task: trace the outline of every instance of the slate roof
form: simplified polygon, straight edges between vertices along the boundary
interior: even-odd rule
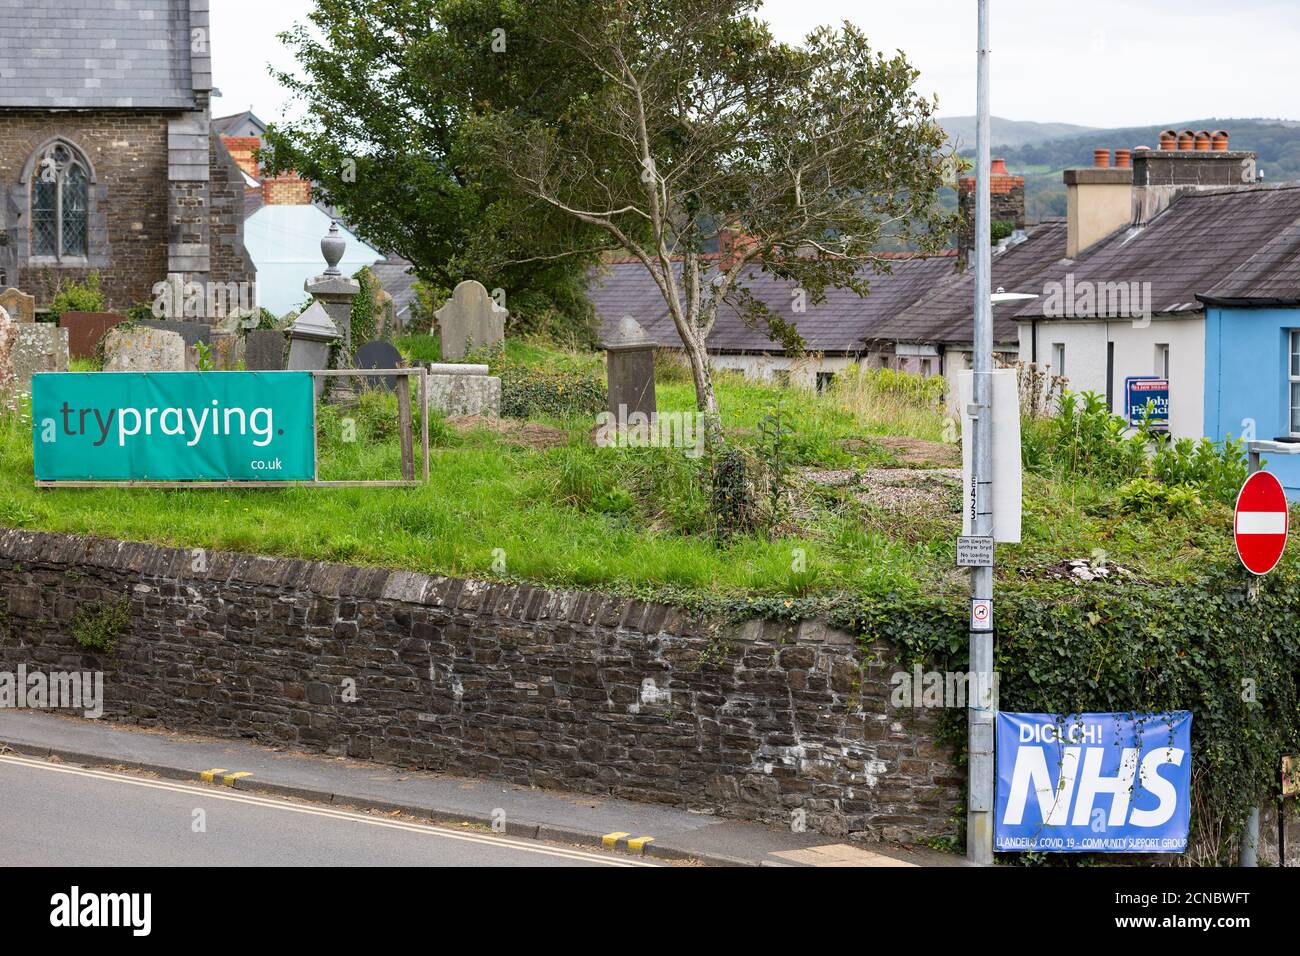
[[[208,0],[0,0],[0,108],[147,108],[190,109],[196,106],[195,92],[212,89],[209,45],[191,43],[191,30],[208,30]]]
[[[414,285],[416,278],[409,270],[412,263],[398,256],[392,255],[376,263],[371,267],[382,289],[394,298],[394,314],[399,317],[406,316],[416,296]]]
[[[878,274],[868,267],[863,272],[871,290],[865,298],[848,289],[827,289],[825,301],[817,305],[808,300],[805,313],[794,313],[795,284],[761,272],[749,273],[743,285],[773,312],[795,325],[809,350],[830,353],[859,353],[876,325],[917,300],[955,270],[956,260],[952,255],[890,259],[890,272]],[[660,346],[678,348],[681,344],[658,287],[640,262],[619,262],[603,265],[589,286],[589,294],[602,324],[602,334],[607,334],[624,315],[633,316]],[[724,304],[709,338],[708,349],[724,352],[779,352],[782,348],[760,328],[750,328],[733,308]]]
[[[1147,225],[1122,229],[1090,248],[1076,260],[1062,259],[1031,278],[1036,287],[1016,290],[1044,293],[1048,282],[1063,282],[1072,274],[1076,290],[1083,281],[1095,283],[1150,283],[1150,314],[1187,314],[1202,311],[1203,305],[1198,296],[1222,298],[1300,297],[1300,183],[1263,184],[1186,193]],[[1045,297],[1028,302],[1013,314],[1022,319],[1043,317],[1050,304]],[[1133,306],[1126,313],[1107,316],[1121,318],[1144,314]]]
[[[883,341],[966,344],[973,340],[974,267],[947,276],[913,304],[887,317],[872,329],[874,336]],[[1027,228],[1025,241],[1007,247],[991,259],[991,288],[1014,292],[1041,293],[1041,287],[1035,280],[1039,273],[1063,257],[1066,249],[1066,220],[1046,220]],[[1009,343],[1017,341],[1015,306],[1003,304],[993,308],[994,343]]]

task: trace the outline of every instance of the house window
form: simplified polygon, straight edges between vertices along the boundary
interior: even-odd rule
[[[1300,330],[1292,330],[1289,336],[1290,343],[1289,354],[1289,387],[1290,431],[1291,435],[1300,437]]]
[[[1065,374],[1065,343],[1054,343],[1052,346],[1052,370],[1054,375],[1063,377]]]
[[[67,144],[56,142],[45,149],[35,162],[31,179],[31,248],[33,256],[52,259],[83,258],[87,257],[89,176],[84,162]]]
[[[1169,379],[1170,369],[1169,344],[1155,344],[1154,369],[1154,374],[1158,377],[1167,380]]]

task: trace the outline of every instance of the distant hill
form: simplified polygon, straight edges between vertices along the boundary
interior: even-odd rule
[[[1067,123],[1042,123],[1012,120],[994,116],[990,120],[992,147],[1015,147],[1089,132],[1093,128]],[[976,118],[972,116],[938,118],[939,123],[948,135],[949,143],[960,151],[974,151],[976,139]]]
[[[1259,155],[1258,163],[1266,181],[1300,180],[1300,122],[1276,119],[1201,119],[1140,127],[1099,129],[996,149],[994,154],[1005,158],[1009,171],[1026,177],[1026,216],[1031,220],[1065,215],[1066,195],[1060,172],[1069,167],[1091,165],[1094,147],[1129,148],[1141,145],[1158,148],[1158,133],[1165,129],[1228,130],[1232,149],[1255,150]],[[973,143],[957,147],[963,155],[973,155]],[[950,121],[940,120],[946,130]],[[1022,124],[1050,126],[1054,124]]]

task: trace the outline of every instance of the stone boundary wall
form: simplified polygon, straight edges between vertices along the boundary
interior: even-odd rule
[[[962,798],[962,778],[934,737],[935,712],[891,710],[889,675],[891,658],[817,622],[716,625],[688,619],[679,609],[623,597],[431,576],[395,570],[172,548],[71,535],[0,529],[0,670],[105,670],[105,716],[144,725],[221,735],[393,764],[668,804],[787,825],[802,812],[808,828],[836,836],[907,841],[951,833],[950,817]],[[73,624],[125,597],[131,607],[112,654],[87,653],[72,637]]]

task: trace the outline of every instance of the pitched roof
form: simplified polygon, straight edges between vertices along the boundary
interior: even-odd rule
[[[1150,301],[1134,296],[1126,305],[1122,297],[1105,316],[1123,318],[1149,314],[1188,314],[1203,309],[1197,295],[1233,298],[1300,296],[1300,182],[1254,185],[1185,193],[1147,225],[1122,229],[1093,246],[1075,260],[1062,259],[1039,272],[1031,281],[1038,287],[1020,291],[1046,292],[1049,283],[1072,281],[1075,288],[1088,281],[1095,289],[1102,284],[1150,284]],[[1014,313],[1016,318],[1043,318],[1054,303],[1046,297],[1029,301]]]
[[[229,135],[233,130],[245,125],[251,130],[253,135],[260,136],[265,133],[267,126],[252,111],[248,110],[231,115],[213,118],[211,122],[212,131],[220,135]]]
[[[828,288],[823,303],[805,302],[806,311],[795,313],[797,284],[760,272],[748,273],[743,283],[746,289],[776,315],[795,325],[810,352],[855,353],[862,351],[876,325],[909,306],[955,270],[956,260],[951,255],[905,257],[885,261],[890,271],[878,274],[870,267],[862,272],[870,287],[866,298],[848,289]],[[605,264],[593,278],[588,292],[602,324],[603,334],[608,334],[624,315],[633,316],[660,346],[678,348],[682,345],[660,292],[646,268],[636,261]],[[733,306],[724,304],[708,340],[709,349],[727,352],[780,352],[782,348],[761,328],[751,328]],[[708,282],[717,271],[712,268],[704,278]],[[675,269],[680,278],[680,263]]]
[[[191,30],[209,30],[207,0],[7,0],[0,0],[0,108],[147,108],[192,109],[196,104],[195,92],[212,88],[209,43],[193,44]]]
[[[973,331],[974,269],[945,276],[915,302],[886,318],[874,327],[873,334],[881,340],[934,343],[971,343]],[[991,259],[991,288],[1003,288],[1009,292],[1039,292],[1032,279],[1046,267],[1063,257],[1066,246],[1066,222],[1062,220],[1047,220],[1027,228],[1025,240],[1007,247]],[[1017,338],[1014,308],[1006,305],[993,309],[995,343],[1015,342]]]
[[[416,278],[410,271],[411,263],[397,255],[390,255],[389,257],[372,265],[371,269],[383,290],[393,297],[394,305],[394,314],[399,317],[403,316],[409,309],[416,296],[414,285]]]

